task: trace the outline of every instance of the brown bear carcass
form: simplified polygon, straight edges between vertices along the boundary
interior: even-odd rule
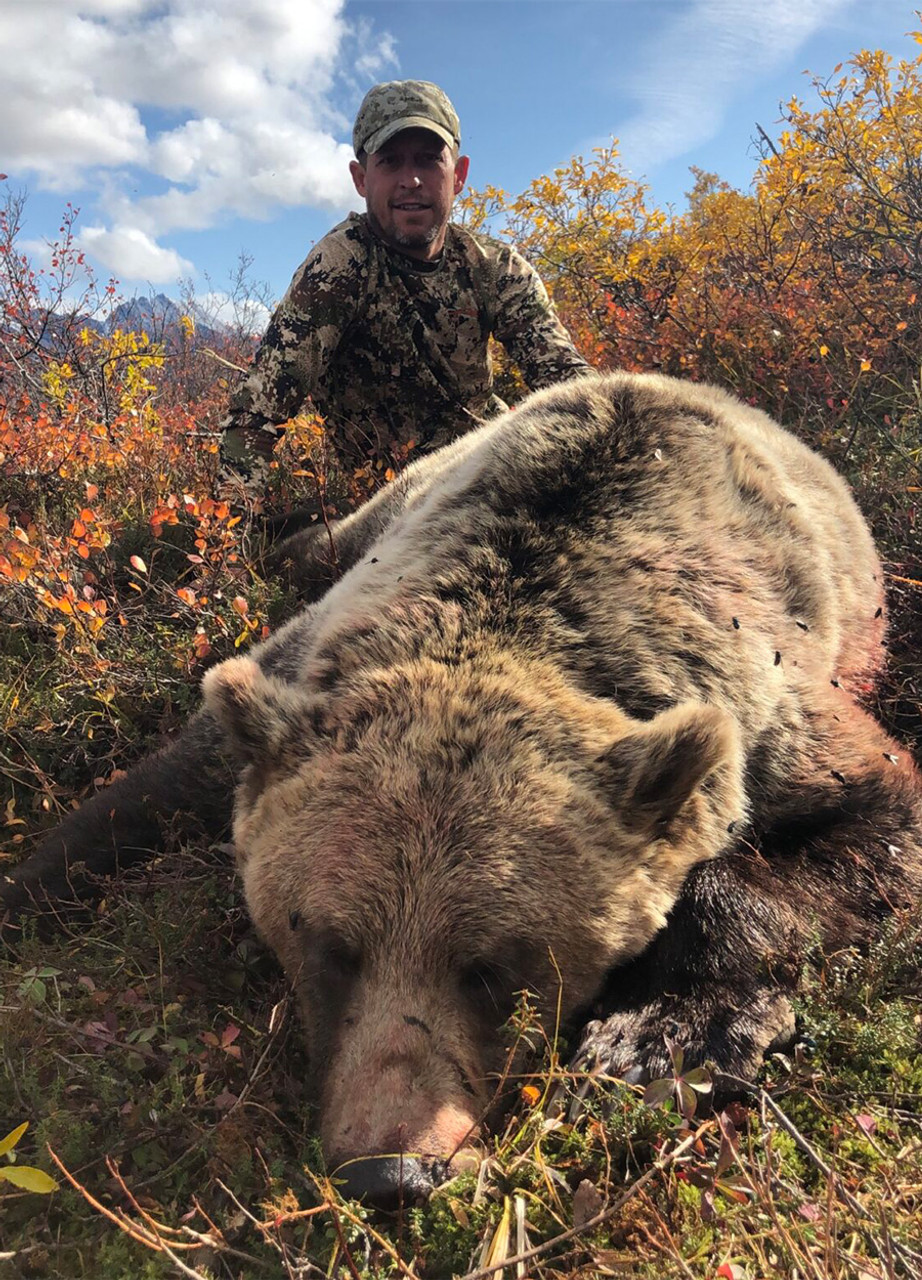
[[[331,576],[339,580],[252,655],[217,667],[205,677],[205,707],[180,738],[70,817],[2,887],[11,914],[33,899],[81,893],[92,879],[157,848],[163,820],[186,810],[215,834],[227,823],[235,784],[233,838],[250,913],[299,994],[327,1156],[351,1189],[382,1200],[425,1193],[482,1126],[506,1052],[505,1025],[525,989],[550,1028],[596,1018],[587,1045],[598,1068],[635,1077],[666,1070],[665,1033],[728,1076],[752,1075],[766,1050],[792,1033],[788,993],[805,950],[819,937],[831,948],[856,943],[922,889],[922,794],[914,768],[855,699],[881,657],[881,571],[865,524],[845,485],[825,462],[762,414],[719,391],[651,376],[614,375],[550,389],[414,466],[336,529],[295,535],[286,551],[305,595]]]

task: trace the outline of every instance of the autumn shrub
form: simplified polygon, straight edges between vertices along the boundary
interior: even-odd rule
[[[218,428],[228,367],[248,356],[244,350],[195,347],[192,322],[157,340],[110,323],[117,285],[100,286],[75,244],[76,210],[68,208],[46,269],[36,270],[18,247],[22,202],[9,200],[0,220],[0,677],[5,744],[0,759],[4,805],[14,841],[43,809],[55,812],[89,776],[99,784],[147,745],[155,731],[186,714],[194,698],[195,677],[205,663],[267,633],[270,612],[279,607],[278,592],[254,573],[252,507],[233,506],[218,484]],[[187,381],[187,395],[175,384],[178,373]]]
[[[718,383],[767,410],[824,452],[855,481],[866,509],[892,550],[918,545],[914,497],[920,481],[918,384],[921,319],[919,230],[922,208],[922,56],[893,65],[884,53],[863,53],[815,84],[816,106],[793,99],[783,109],[783,129],[776,143],[764,136],[764,154],[748,192],[733,189],[714,175],[695,170],[686,208],[679,212],[658,210],[647,187],[623,171],[615,143],[535,180],[517,197],[492,188],[468,196],[464,212],[472,226],[490,226],[509,236],[538,266],[575,341],[590,362],[604,368],[651,370]]]

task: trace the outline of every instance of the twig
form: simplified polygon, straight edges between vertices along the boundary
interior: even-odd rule
[[[342,1239],[341,1226],[337,1217],[340,1213],[354,1225],[359,1227],[371,1237],[390,1257],[400,1270],[401,1275],[416,1280],[416,1274],[412,1266],[408,1266],[391,1243],[368,1223],[355,1215],[348,1209],[347,1205],[335,1196],[329,1179],[322,1180],[310,1173],[312,1180],[325,1199],[325,1207],[330,1208],[338,1238]],[[351,1258],[346,1254],[347,1262],[351,1263]]]
[[[333,1226],[335,1231],[340,1249],[353,1280],[361,1280],[361,1276],[356,1267],[348,1247],[337,1210],[334,1208],[332,1215]]]
[[[776,146],[764,129],[757,121],[756,126],[760,137],[776,158],[780,155]]]
[[[570,1229],[534,1248],[518,1255],[505,1258],[502,1262],[464,1274],[459,1280],[490,1280],[502,1268],[508,1268],[541,1256],[564,1242],[593,1230],[619,1212],[624,1205],[646,1187],[653,1178],[667,1168],[698,1141],[703,1134],[714,1127],[714,1121],[708,1120],[670,1152],[660,1158],[630,1187],[609,1206],[579,1226]]]
[[[642,1201],[649,1207],[655,1216],[658,1229],[663,1233],[670,1247],[668,1251],[661,1243],[654,1238],[653,1234],[647,1226],[640,1222],[637,1225],[648,1241],[651,1247],[677,1264],[683,1275],[691,1280],[695,1280],[694,1273],[682,1257],[671,1232],[661,1213],[657,1210],[650,1197],[645,1194]]]
[[[846,1189],[838,1175],[777,1105],[764,1089],[759,1089],[758,1094],[761,1104],[770,1111],[778,1123],[810,1160],[824,1175],[837,1195],[860,1221],[868,1218],[868,1214],[857,1199]],[[891,1247],[893,1252],[898,1254],[904,1263],[922,1264],[922,1255],[896,1241],[888,1241],[888,1248],[868,1230],[868,1234],[876,1249],[887,1253]]]
[[[253,1087],[269,1054],[274,1047],[282,1031],[286,1029],[287,1016],[290,1008],[290,999],[286,996],[275,1005],[271,1011],[270,1015],[268,1039],[237,1098],[225,1115],[230,1115],[243,1103]],[[276,1016],[281,1009],[280,1015],[276,1021]]]
[[[140,1205],[125,1183],[113,1160],[107,1156],[106,1161],[107,1168],[132,1206],[149,1225],[157,1243],[151,1246],[156,1251],[165,1253],[179,1270],[191,1280],[208,1280],[200,1272],[188,1266],[174,1253],[169,1244],[163,1237],[161,1231],[175,1233],[175,1229],[158,1224]],[[180,1249],[201,1248],[200,1244],[175,1244]],[[213,1249],[216,1242],[209,1240],[209,1244]]]
[[[109,1209],[94,1197],[69,1171],[53,1149],[50,1144],[46,1144],[50,1157],[66,1179],[84,1198],[95,1210],[111,1221],[129,1237],[155,1251],[161,1251],[162,1241],[144,1228],[132,1223],[122,1215]],[[187,1250],[201,1247],[193,1244],[177,1244],[177,1248]]]
[[[166,1061],[165,1056],[140,1043],[128,1043],[109,1034],[100,1028],[91,1030],[76,1026],[62,1019],[38,1009],[31,1011],[42,1020],[67,1032],[76,1041],[88,1041],[97,1040],[102,1043],[129,1053],[133,1053],[158,1065],[162,1065]]]
[[[221,364],[230,369],[240,373],[246,373],[247,369],[232,362],[223,357],[209,347],[202,348],[203,353],[211,357]]]

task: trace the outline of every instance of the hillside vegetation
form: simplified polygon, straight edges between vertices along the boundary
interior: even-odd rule
[[[613,1082],[605,1093],[566,1075],[567,1045],[540,1042],[523,999],[516,1028],[536,1041],[535,1074],[518,1082],[520,1104],[479,1172],[445,1185],[426,1207],[375,1220],[327,1181],[303,1097],[304,1064],[284,982],[250,929],[227,858],[207,847],[184,846],[116,885],[86,920],[7,943],[0,972],[0,1275],[125,1280],[147,1277],[588,1277],[881,1280],[922,1275],[922,945],[918,920],[899,920],[869,956],[820,956],[804,982],[798,1052],[771,1060],[753,1092],[716,1117],[700,1118],[707,1076],[687,1081],[677,1052],[673,1077],[642,1093]],[[182,319],[149,333],[108,322],[119,287],[94,279],[74,242],[75,210],[67,208],[49,268],[38,272],[18,246],[22,201],[12,197],[0,222],[0,803],[6,866],[26,855],[37,833],[113,778],[190,712],[205,667],[270,633],[291,603],[260,567],[267,522],[318,490],[331,514],[348,509],[391,475],[386,464],[336,476],[321,419],[305,416],[289,424],[263,501],[230,491],[219,481],[216,434],[230,382],[252,355],[248,331],[205,326],[190,301]],[[882,53],[863,52],[819,84],[815,107],[791,101],[746,193],[697,172],[686,211],[665,211],[620,168],[615,146],[537,180],[518,197],[488,189],[464,200],[468,223],[502,228],[539,268],[580,348],[593,363],[715,381],[770,412],[831,459],[852,483],[885,555],[892,616],[888,678],[868,699],[918,759],[922,745],[922,56],[894,67]],[[503,391],[513,400],[522,393],[517,374],[499,362]]]

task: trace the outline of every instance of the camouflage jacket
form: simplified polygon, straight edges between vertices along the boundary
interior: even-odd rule
[[[515,250],[478,233],[450,224],[441,258],[434,264],[420,262],[388,247],[373,234],[364,215],[352,214],[319,242],[296,273],[261,342],[252,370],[233,395],[224,430],[239,438],[243,433],[260,453],[275,437],[275,427],[310,407],[323,415],[340,465],[354,469],[370,458],[399,462],[410,446],[426,450],[442,445],[505,406],[493,392],[493,375],[488,343],[491,334],[501,341],[532,390],[589,371],[557,316],[537,272]]]

